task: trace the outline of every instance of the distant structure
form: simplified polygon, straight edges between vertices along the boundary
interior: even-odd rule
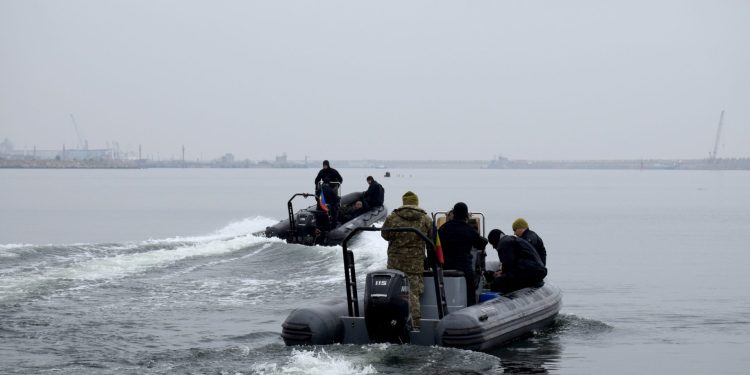
[[[77,140],[77,149],[81,150],[82,149],[88,149],[88,142],[84,140],[80,133],[76,120],[73,114],[69,114],[76,134]]]
[[[717,162],[717,155],[723,123],[723,119],[725,111],[723,109],[721,112],[714,145],[713,150],[709,155],[709,160],[712,164]]]

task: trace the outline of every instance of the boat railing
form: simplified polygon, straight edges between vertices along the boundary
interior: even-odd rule
[[[305,198],[309,197],[314,196],[314,194],[306,193],[295,193],[288,201],[287,206],[288,210],[289,224],[290,224],[289,231],[287,237],[287,242],[296,243],[301,242],[297,235],[296,225],[294,211],[292,202],[296,197],[301,196]]]
[[[357,292],[356,276],[353,252],[348,249],[348,243],[350,239],[360,232],[365,231],[394,232],[411,232],[417,235],[424,241],[427,246],[427,258],[434,276],[435,289],[439,320],[443,318],[447,312],[447,304],[445,293],[443,278],[443,272],[435,253],[435,245],[432,240],[416,228],[410,227],[383,228],[372,226],[370,227],[358,227],[353,230],[347,235],[342,244],[345,275],[345,281],[347,292],[347,301],[348,313],[350,317],[359,317],[359,308]]]

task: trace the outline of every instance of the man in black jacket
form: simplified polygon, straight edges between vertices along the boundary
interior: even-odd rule
[[[439,228],[438,233],[443,251],[445,262],[444,269],[448,269],[457,270],[463,272],[466,280],[467,306],[473,305],[477,302],[476,297],[476,291],[479,279],[479,275],[475,275],[475,269],[471,252],[473,247],[483,252],[488,241],[484,238],[468,223],[469,215],[467,204],[459,202],[454,205],[453,212],[453,218],[445,223]]]
[[[366,211],[376,207],[382,206],[384,202],[384,189],[381,184],[374,180],[372,176],[367,177],[368,188],[363,194],[363,210]]]
[[[542,240],[537,234],[537,233],[529,229],[528,223],[522,218],[518,218],[513,222],[512,227],[514,234],[518,237],[522,238],[531,244],[537,252],[543,264],[546,266],[546,260],[547,254],[546,249]]]
[[[314,181],[315,187],[316,195],[319,195],[319,183],[327,179],[337,190],[340,185],[343,181],[343,179],[337,170],[330,167],[330,164],[328,160],[324,160],[322,168],[317,175]]]
[[[329,218],[329,230],[334,228],[338,225],[338,220],[340,201],[337,191],[331,184],[327,177],[324,178],[320,193],[318,197],[318,203],[321,210],[325,204],[325,210],[328,214]]]
[[[520,238],[512,236],[506,236],[503,232],[498,229],[493,229],[488,235],[489,243],[497,250],[501,265],[501,269],[495,272],[495,276],[491,286],[491,290],[496,292],[507,293],[520,289],[528,287],[537,287],[543,285],[543,280],[547,274],[547,269],[543,264],[536,251],[530,243]]]

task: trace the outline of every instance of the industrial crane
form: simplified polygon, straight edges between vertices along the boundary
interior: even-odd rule
[[[710,161],[713,163],[717,162],[717,155],[718,147],[720,139],[723,122],[724,112],[722,109],[721,113],[715,140],[714,149],[713,147],[713,152],[710,153]]]

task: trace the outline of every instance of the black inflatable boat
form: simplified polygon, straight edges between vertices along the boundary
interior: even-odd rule
[[[336,211],[340,213],[335,225],[330,225],[333,221],[329,212],[323,211],[317,203],[294,213],[292,202],[297,197],[310,198],[316,195],[308,193],[297,193],[290,198],[287,204],[289,217],[272,226],[267,227],[264,233],[265,237],[277,237],[285,240],[290,243],[297,243],[305,245],[315,245],[332,246],[341,244],[346,237],[357,227],[367,227],[384,220],[387,215],[387,210],[385,206],[379,206],[363,212],[358,212],[354,215],[346,214],[354,211],[352,207],[358,200],[362,200],[362,192],[352,192],[341,197],[340,206]]]
[[[385,229],[370,227],[360,227],[351,232],[343,242],[343,253],[347,294],[345,302],[294,309],[282,325],[282,337],[286,345],[322,345],[338,343],[359,344],[382,342],[435,345],[475,350],[487,350],[531,332],[544,328],[553,322],[562,305],[562,294],[559,288],[547,283],[539,287],[522,289],[502,296],[486,292],[481,295],[492,298],[468,307],[466,302],[465,279],[461,272],[441,269],[434,255],[434,245],[428,238],[414,228],[395,228]],[[419,330],[411,330],[408,280],[403,272],[388,269],[369,273],[366,278],[364,302],[358,301],[353,252],[347,249],[348,240],[359,231],[382,231],[415,232],[428,244],[428,259],[432,269],[424,274],[424,291],[421,297],[422,318]]]

